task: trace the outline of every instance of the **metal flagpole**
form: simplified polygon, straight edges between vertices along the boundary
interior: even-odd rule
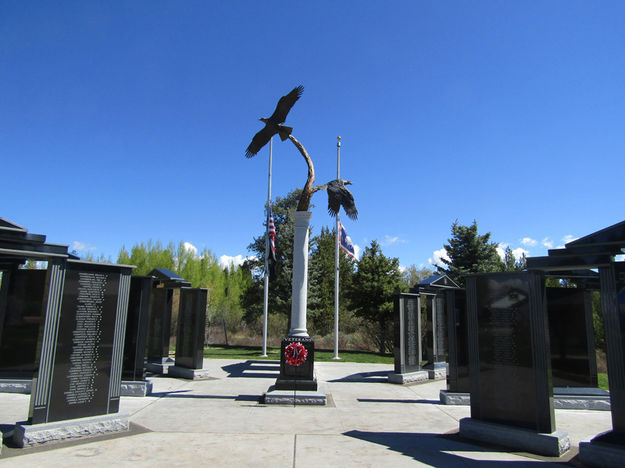
[[[333,359],[336,360],[340,359],[338,354],[339,340],[339,263],[340,219],[339,214],[337,211],[336,220],[336,231],[335,254],[335,305],[334,328],[334,354]],[[340,157],[341,137],[337,136],[337,179],[340,179]]]
[[[270,140],[269,153],[268,180],[268,196],[266,206],[266,223],[265,256],[264,292],[263,323],[263,338],[262,353],[261,357],[267,357],[267,330],[269,287],[269,226],[269,217],[271,202],[272,163],[272,156],[273,136]]]

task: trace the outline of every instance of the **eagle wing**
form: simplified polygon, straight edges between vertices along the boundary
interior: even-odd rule
[[[287,115],[292,107],[295,103],[301,96],[304,89],[301,85],[294,88],[291,92],[284,96],[280,98],[273,114],[269,117],[269,121],[275,124],[279,124],[285,122]]]
[[[246,150],[245,157],[250,158],[257,154],[262,148],[271,138],[276,132],[276,131],[267,126],[262,129],[256,133]]]
[[[355,220],[357,219],[358,212],[356,208],[353,196],[349,190],[339,181],[333,181],[328,184],[327,190],[328,194],[328,211],[332,216],[336,216],[341,205],[349,218]]]

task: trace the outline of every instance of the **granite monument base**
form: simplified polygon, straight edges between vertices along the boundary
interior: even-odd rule
[[[470,393],[455,392],[451,392],[447,390],[441,390],[439,393],[439,397],[441,404],[448,405],[470,405]]]
[[[0,379],[0,393],[15,393],[30,394],[32,386],[32,379]]]
[[[554,387],[554,396],[553,400],[555,409],[572,409],[587,410],[610,411],[610,399],[609,392],[600,388]],[[455,392],[451,392],[447,390],[441,390],[439,394],[441,404],[450,405],[470,405],[470,393]]]
[[[425,366],[425,370],[427,370],[429,379],[432,380],[441,380],[446,379],[447,375],[447,366],[445,362],[435,362],[435,363]]]
[[[461,437],[491,444],[495,444],[517,450],[520,450],[536,454],[556,457],[560,457],[570,449],[570,441],[568,435],[565,431],[556,431],[552,433],[540,433],[520,427],[488,422],[471,418],[464,418],[460,420],[459,433]]]
[[[553,387],[554,399],[554,409],[572,409],[591,410],[610,411],[611,408],[609,392],[603,389],[594,387]]]
[[[272,385],[264,396],[264,403],[268,405],[289,405],[294,406],[303,405],[311,405],[322,406],[327,404],[327,397],[325,392],[321,389],[305,391],[297,390],[278,390]]]
[[[148,361],[146,364],[146,371],[156,374],[164,375],[168,375],[168,368],[174,365],[174,360],[170,358],[162,358],[162,361]]]
[[[212,379],[208,370],[206,369],[192,369],[174,365],[169,366],[167,375],[170,377],[178,377],[186,379],[195,380],[207,380]]]
[[[152,393],[153,386],[152,382],[148,380],[143,381],[122,381],[121,384],[120,395],[123,396],[140,397],[144,397]]]
[[[280,366],[280,374],[275,384],[275,390],[310,391],[317,391],[318,388],[317,381],[314,377],[314,341],[308,337],[288,337],[282,340]]]
[[[579,445],[579,459],[584,465],[592,467],[611,468],[623,467],[625,463],[625,435],[621,434],[615,434],[612,430],[597,436],[589,442],[581,442]]]
[[[17,424],[13,433],[13,442],[20,448],[34,447],[44,444],[58,443],[71,439],[91,437],[117,432],[129,431],[129,419],[130,415],[125,413],[116,413],[106,415],[31,425],[27,424]]]
[[[429,381],[429,375],[427,370],[423,370],[419,371],[402,373],[390,373],[387,378],[389,383],[398,384],[402,384],[421,383]]]

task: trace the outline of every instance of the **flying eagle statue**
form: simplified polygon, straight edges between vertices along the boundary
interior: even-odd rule
[[[282,141],[287,140],[292,131],[292,127],[288,127],[283,125],[290,110],[295,103],[302,95],[304,89],[301,85],[296,87],[288,94],[280,98],[273,114],[268,118],[260,118],[259,120],[265,123],[265,127],[258,132],[253,138],[246,151],[245,156],[250,158],[257,154],[269,141],[273,135],[278,134]]]
[[[342,206],[348,217],[353,220],[357,219],[358,212],[354,200],[352,193],[345,187],[353,182],[341,179],[337,179],[315,188],[318,190],[327,190],[328,196],[328,211],[330,215],[336,217],[341,206]]]

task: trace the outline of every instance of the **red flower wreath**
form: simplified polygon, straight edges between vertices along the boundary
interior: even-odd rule
[[[285,359],[287,363],[293,366],[299,366],[304,363],[307,357],[308,353],[305,346],[298,342],[294,342],[285,347]]]

